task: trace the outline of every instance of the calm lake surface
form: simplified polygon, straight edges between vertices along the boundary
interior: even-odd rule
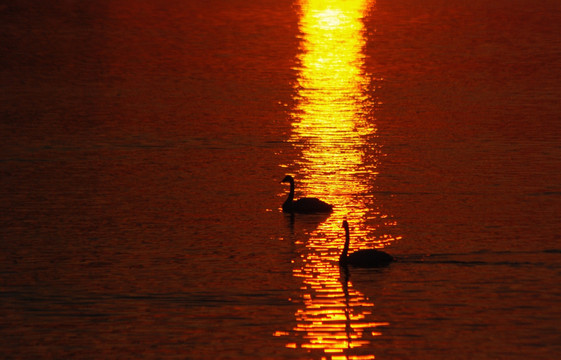
[[[0,351],[6,359],[76,358],[243,359],[550,359],[561,356],[561,44],[561,3],[557,1],[317,0],[101,1],[11,1],[0,4],[0,144]],[[351,249],[382,248],[399,259],[387,268],[339,270],[338,259],[344,240],[342,220],[351,223]],[[284,215],[280,209],[289,189],[279,181],[288,173],[296,178],[296,196],[316,196],[336,206],[330,216]]]

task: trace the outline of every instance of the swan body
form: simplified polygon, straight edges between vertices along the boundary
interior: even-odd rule
[[[295,201],[294,200],[294,192],[295,188],[293,176],[287,175],[281,182],[290,184],[290,192],[286,200],[282,206],[283,212],[290,213],[303,213],[307,214],[318,213],[331,213],[333,210],[333,206],[317,198],[301,198]]]
[[[344,248],[339,260],[339,264],[342,266],[350,265],[356,267],[383,267],[388,265],[395,260],[392,256],[382,251],[373,249],[363,250],[359,250],[349,254],[348,253],[350,241],[349,228],[348,222],[343,220],[343,226],[345,230],[345,243]]]

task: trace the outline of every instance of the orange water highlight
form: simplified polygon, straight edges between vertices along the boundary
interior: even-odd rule
[[[364,72],[364,58],[363,49],[365,45],[363,18],[373,6],[373,2],[365,0],[339,1],[309,0],[301,2],[300,27],[302,35],[299,57],[298,80],[295,88],[296,106],[293,112],[293,130],[290,142],[301,151],[302,157],[295,162],[299,171],[296,175],[297,189],[308,196],[318,197],[334,205],[337,210],[329,223],[334,225],[329,232],[333,234],[339,233],[340,222],[346,217],[351,224],[360,224],[369,210],[364,202],[377,174],[377,165],[381,150],[376,141],[376,129],[373,117],[375,101],[369,97],[368,90],[373,80],[371,75]],[[355,228],[356,235],[362,235],[363,225]]]
[[[295,261],[294,275],[303,281],[301,300],[304,306],[295,313],[297,324],[292,332],[301,340],[297,343],[291,341],[286,347],[323,351],[328,358],[365,359],[375,358],[367,348],[371,338],[380,335],[382,327],[390,324],[368,320],[375,305],[355,288],[340,272],[337,260],[344,244],[344,232],[341,225],[343,219],[348,219],[351,225],[352,249],[382,247],[396,239],[383,230],[396,225],[387,221],[390,217],[373,208],[373,184],[376,178],[378,159],[382,155],[380,147],[376,142],[376,128],[374,118],[376,101],[370,97],[368,90],[376,79],[364,72],[365,29],[362,20],[374,6],[374,2],[366,0],[335,1],[323,0],[302,0],[299,26],[302,36],[299,56],[298,79],[295,89],[296,105],[292,112],[293,126],[290,142],[300,151],[301,157],[288,167],[296,168],[296,191],[304,196],[317,197],[335,206],[333,214],[317,224],[306,243],[298,243],[300,258]],[[285,332],[277,332],[275,336],[285,336]],[[367,349],[356,352],[362,347]]]

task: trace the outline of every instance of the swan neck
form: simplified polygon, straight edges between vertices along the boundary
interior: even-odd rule
[[[291,181],[290,184],[290,188],[289,199],[292,201],[294,197],[295,190],[295,186],[294,181]]]
[[[290,181],[290,191],[286,200],[283,205],[283,210],[287,211],[291,211],[292,209],[292,205],[294,197],[295,188],[294,183],[294,181]]]
[[[287,200],[287,202],[292,202],[294,198],[295,188],[294,181],[290,181],[290,191]]]

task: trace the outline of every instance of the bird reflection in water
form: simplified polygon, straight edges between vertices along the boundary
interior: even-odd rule
[[[323,273],[313,277],[307,277],[305,281],[305,291],[302,301],[304,306],[295,313],[297,324],[292,332],[302,337],[300,341],[287,344],[286,346],[290,347],[307,349],[311,351],[318,350],[330,355],[332,359],[342,358],[347,359],[373,359],[372,349],[368,347],[375,336],[382,335],[378,328],[389,325],[387,322],[377,322],[368,320],[372,315],[373,303],[353,287],[345,268],[332,263],[324,263]],[[316,262],[315,269],[302,269],[302,276],[307,276],[306,272],[317,270],[320,264]]]

